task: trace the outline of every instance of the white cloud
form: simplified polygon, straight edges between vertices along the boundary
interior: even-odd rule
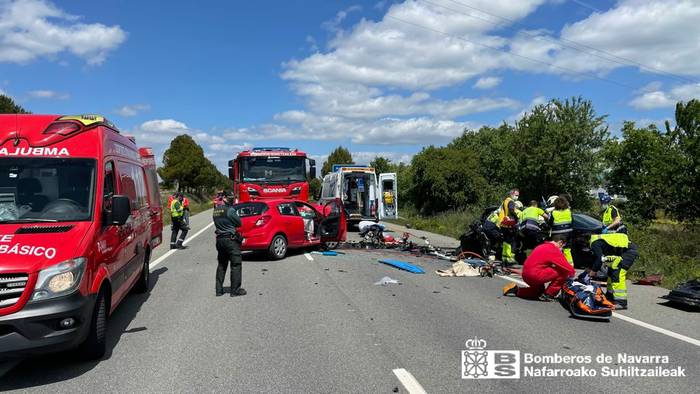
[[[478,79],[476,83],[473,86],[474,88],[479,89],[490,89],[495,87],[499,85],[502,79],[499,77],[483,77]]]
[[[339,11],[333,19],[323,22],[321,26],[324,29],[335,34],[341,33],[342,31],[341,27],[342,22],[346,19],[349,14],[353,12],[357,12],[362,10],[362,7],[358,5],[353,5],[343,10]]]
[[[133,105],[125,105],[121,107],[114,110],[113,112],[120,116],[125,117],[133,117],[150,110],[150,105],[144,104],[135,104]]]
[[[87,24],[80,22],[80,17],[68,14],[63,11],[47,0],[0,0],[0,62],[25,63],[32,61],[40,57],[47,57],[51,58],[63,52],[68,52],[85,59],[88,64],[101,64],[106,58],[109,52],[116,48],[126,40],[126,33],[118,26],[108,26],[98,23]]]
[[[552,37],[549,32],[537,31],[519,35],[510,44],[511,52],[554,64],[554,68],[523,59],[509,58],[510,67],[535,72],[575,75],[581,73],[601,74],[625,66],[637,68],[645,72],[671,73],[687,75],[700,75],[700,42],[697,38],[700,34],[700,2],[692,0],[620,0],[608,11],[594,12],[585,19],[566,25],[557,37]]]
[[[544,96],[537,96],[526,106],[522,108],[520,112],[509,117],[508,121],[512,122],[516,122],[521,119],[536,106],[544,104],[548,102],[547,98]]]
[[[47,99],[64,100],[70,98],[70,95],[66,93],[62,93],[50,90],[36,90],[28,92],[28,97],[36,99]]]
[[[695,98],[700,98],[700,83],[695,84],[688,84],[678,85],[666,91],[663,90],[660,84],[649,85],[640,91],[641,94],[631,100],[630,105],[637,109],[644,110],[648,110],[660,108],[670,108],[675,106],[678,101],[686,101]]]

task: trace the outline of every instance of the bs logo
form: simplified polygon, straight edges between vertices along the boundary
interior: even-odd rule
[[[475,337],[466,341],[467,350],[462,351],[462,379],[520,379],[520,352],[515,350],[485,350],[487,344],[485,340],[481,340]]]

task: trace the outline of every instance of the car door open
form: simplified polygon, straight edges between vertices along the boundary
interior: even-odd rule
[[[323,207],[324,218],[321,222],[321,226],[320,230],[322,242],[342,242],[346,240],[347,226],[342,200],[339,198],[327,202]]]

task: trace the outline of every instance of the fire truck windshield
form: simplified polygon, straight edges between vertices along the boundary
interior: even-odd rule
[[[39,222],[86,221],[92,219],[93,193],[95,181],[95,159],[22,158],[0,159],[0,223]]]
[[[260,156],[256,157],[245,157],[241,159],[240,164],[241,179],[245,182],[281,183],[302,182],[306,180],[306,159],[303,157],[287,157]]]

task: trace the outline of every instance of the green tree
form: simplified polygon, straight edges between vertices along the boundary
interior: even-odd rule
[[[488,184],[479,171],[479,162],[477,157],[464,149],[457,149],[453,147],[437,147],[431,146],[424,149],[413,158],[411,165],[413,182],[411,189],[410,196],[416,207],[420,209],[425,213],[431,213],[464,207],[471,204],[483,203],[483,191]]]
[[[18,105],[9,97],[0,93],[0,114],[24,114],[29,113],[25,109]]]
[[[165,152],[163,158],[163,166],[158,169],[158,173],[166,184],[174,184],[176,181],[180,190],[201,193],[220,187],[226,187],[228,184],[227,178],[222,174],[218,170],[212,162],[204,156],[204,150],[188,135],[180,135],[173,139],[169,147]]]
[[[322,183],[320,179],[318,178],[313,178],[309,180],[309,198],[315,200],[317,200],[320,196],[321,191],[322,187]]]
[[[393,166],[390,160],[381,156],[376,156],[369,164],[370,167],[374,168],[377,174],[393,172]]]
[[[502,169],[509,187],[518,187],[525,198],[532,199],[558,193],[569,193],[572,197],[572,206],[583,210],[590,206],[589,192],[604,169],[601,150],[609,138],[604,116],[597,115],[590,101],[577,98],[561,101],[555,99],[546,104],[536,106],[518,122],[509,142],[509,150],[514,156],[514,160]]]
[[[675,198],[674,184],[676,180],[682,173],[674,170],[679,164],[679,156],[673,153],[670,137],[662,133],[653,125],[643,128],[636,128],[634,122],[624,122],[621,139],[608,142],[603,152],[609,165],[609,170],[606,177],[609,191],[615,193],[623,194],[629,198],[625,208],[631,218],[637,220],[654,220],[657,210],[662,209],[669,212],[673,210],[672,202]]]
[[[339,146],[329,155],[326,161],[322,166],[321,175],[324,176],[330,172],[331,172],[332,166],[336,164],[354,164],[350,151],[346,148]]]
[[[675,157],[673,159],[678,161],[676,170],[683,175],[674,186],[676,196],[672,209],[673,215],[680,219],[693,220],[700,218],[700,170],[700,100],[694,99],[686,103],[682,102],[677,103],[675,113],[675,126],[673,130],[666,121],[666,129],[669,136]]]

